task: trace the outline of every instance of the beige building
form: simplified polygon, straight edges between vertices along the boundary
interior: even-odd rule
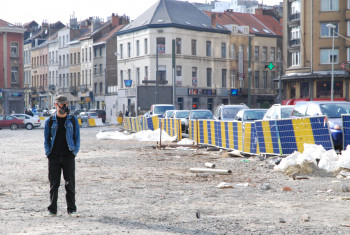
[[[332,74],[334,77],[334,99],[348,100],[349,96],[349,87],[348,72],[344,71],[349,67],[347,63],[350,59],[349,56],[350,42],[346,39],[350,32],[350,0],[284,0],[284,8],[283,39],[285,74],[282,79],[283,83],[285,99],[309,99],[314,100],[331,98]],[[333,25],[334,27],[334,52],[332,47],[333,40]],[[334,68],[332,73],[332,57],[334,60]]]

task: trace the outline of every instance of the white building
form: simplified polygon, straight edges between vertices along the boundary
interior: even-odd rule
[[[119,78],[118,89],[118,109],[124,112],[128,109],[132,115],[141,114],[149,109],[152,103],[174,103],[178,109],[204,108],[214,110],[214,107],[222,103],[229,95],[229,88],[222,88],[222,79],[227,79],[229,68],[228,48],[227,44],[230,32],[214,22],[206,15],[191,4],[187,2],[168,0],[160,0],[144,13],[117,33],[118,39],[118,74]],[[158,62],[158,78],[156,84],[157,64]],[[175,60],[175,67],[173,63],[173,56]]]

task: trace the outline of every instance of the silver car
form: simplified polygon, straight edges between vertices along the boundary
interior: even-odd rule
[[[35,127],[40,127],[41,125],[40,119],[36,116],[33,117],[29,115],[25,114],[12,114],[12,116],[14,116],[18,118],[24,120],[25,127],[27,130],[31,130]]]

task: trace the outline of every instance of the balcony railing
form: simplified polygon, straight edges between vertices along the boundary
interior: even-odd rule
[[[289,41],[289,46],[296,46],[300,45],[300,39],[294,39]]]
[[[289,18],[290,21],[299,20],[300,18],[300,13],[293,13],[295,14],[291,14]]]

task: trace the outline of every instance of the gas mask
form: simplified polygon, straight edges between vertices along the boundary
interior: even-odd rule
[[[65,103],[63,106],[64,107],[60,107],[59,105],[59,113],[62,115],[66,114],[65,113],[69,114],[70,110],[69,109],[66,105]]]

